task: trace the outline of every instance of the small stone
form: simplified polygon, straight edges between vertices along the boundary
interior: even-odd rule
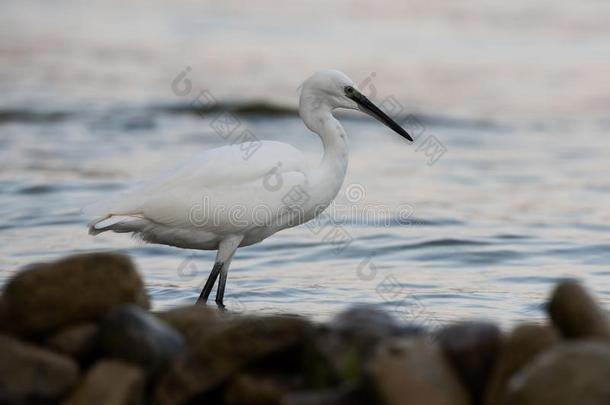
[[[143,404],[144,386],[144,376],[141,370],[137,367],[124,362],[113,360],[102,360],[94,365],[88,372],[83,380],[74,391],[61,405],[88,405],[92,404],[101,405],[134,405]]]
[[[559,337],[554,328],[545,325],[529,324],[523,324],[516,327],[512,332],[505,340],[501,348],[497,361],[491,374],[483,403],[487,405],[500,405],[505,393],[508,380],[517,372],[531,361],[536,356],[551,347],[559,341]]]
[[[9,281],[4,290],[4,296],[10,318],[22,334],[40,334],[50,332],[74,323],[97,320],[112,308],[125,303],[134,303],[148,309],[149,304],[143,284],[128,256],[106,253],[95,253],[67,257],[56,262],[31,265]]]
[[[509,382],[507,394],[503,405],[572,405],[576,404],[597,405],[610,405],[610,343],[595,341],[575,341],[560,344],[536,357],[534,361],[513,377]]]
[[[53,350],[71,357],[83,365],[93,359],[98,348],[98,325],[92,322],[84,323],[68,327],[51,336],[46,340],[45,345]]]
[[[606,339],[610,339],[610,323],[607,315],[580,283],[572,280],[568,280],[562,282],[557,286],[552,294],[548,307],[549,314],[553,322],[565,338],[574,339],[595,338]]]
[[[171,326],[181,333],[187,343],[193,342],[195,344],[206,336],[215,332],[222,322],[217,310],[203,305],[195,305],[187,306],[156,313],[157,317]]]
[[[420,338],[413,339],[396,339],[383,343],[379,348],[368,369],[368,373],[371,384],[383,403],[388,405],[466,405],[471,403],[467,392],[460,382],[437,344],[429,339]]]
[[[502,338],[500,330],[495,324],[480,322],[463,322],[440,329],[437,335],[437,340],[455,371],[470,392],[475,404],[480,402],[490,374],[498,355]]]
[[[79,372],[77,364],[71,359],[33,345],[21,342],[11,337],[0,335],[0,403],[5,404],[50,403],[54,402],[69,390],[77,383]]]
[[[151,375],[155,375],[164,370],[164,368],[185,349],[183,337],[169,325],[135,305],[129,304],[112,310],[100,324],[99,340],[102,351],[109,356],[139,365]]]
[[[272,366],[282,369],[280,362],[294,362],[295,351],[312,335],[313,327],[305,320],[297,317],[274,316],[270,317],[258,317],[238,318],[223,323],[222,327],[215,328],[215,332],[209,335],[195,344],[191,343],[189,350],[174,363],[172,368],[163,376],[156,390],[155,403],[160,405],[167,404],[186,403],[214,389],[248,366],[266,359],[272,359]]]

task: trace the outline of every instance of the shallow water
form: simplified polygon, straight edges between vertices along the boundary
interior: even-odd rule
[[[506,323],[543,316],[542,304],[553,283],[564,276],[581,278],[605,303],[610,304],[610,211],[610,159],[608,92],[596,83],[595,74],[610,65],[610,53],[599,53],[607,43],[609,28],[597,23],[598,15],[587,1],[573,10],[555,9],[558,19],[546,26],[523,26],[535,41],[526,43],[517,28],[538,11],[505,10],[507,26],[490,24],[492,10],[481,7],[477,25],[466,10],[413,9],[392,11],[413,27],[407,29],[400,19],[387,15],[371,20],[366,11],[354,6],[336,22],[341,29],[323,26],[315,35],[335,40],[314,54],[316,39],[304,34],[307,16],[261,4],[262,11],[235,8],[217,9],[187,1],[173,7],[130,4],[118,14],[111,2],[93,3],[91,11],[67,1],[58,5],[9,3],[2,17],[0,141],[0,284],[24,264],[92,250],[115,250],[131,254],[143,273],[155,306],[161,308],[194,302],[211,268],[214,254],[144,244],[121,234],[87,235],[81,207],[188,158],[193,152],[227,143],[214,132],[212,123],[226,108],[260,139],[282,140],[303,149],[314,161],[321,153],[319,142],[303,125],[294,111],[296,86],[313,69],[331,64],[349,72],[389,109],[389,94],[406,107],[391,111],[420,137],[411,146],[376,122],[351,114],[341,118],[350,138],[350,165],[343,189],[324,220],[281,232],[260,244],[238,250],[229,275],[226,301],[233,310],[304,313],[323,320],[350,304],[366,302],[384,306],[405,320],[426,323],[469,317],[494,318]],[[357,53],[337,45],[359,31],[354,19],[368,26],[385,46],[378,50],[373,40],[361,40]],[[188,95],[177,95],[171,81],[188,65],[193,89]],[[209,89],[218,102],[203,112],[191,105],[201,89]],[[402,56],[381,52],[399,44],[405,48]],[[112,30],[102,27],[103,18],[115,17]],[[482,45],[502,45],[509,56]],[[580,60],[560,64],[560,53]],[[68,10],[74,14],[67,25],[60,20]],[[529,56],[536,51],[543,62],[532,63]],[[255,53],[250,46],[259,39],[263,44]],[[134,12],[138,17],[135,27],[128,24]],[[339,232],[345,243],[332,243]],[[566,20],[572,11],[582,19]],[[454,26],[438,28],[449,19]],[[299,51],[287,47],[291,39]]]

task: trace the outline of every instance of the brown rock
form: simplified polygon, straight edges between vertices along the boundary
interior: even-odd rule
[[[536,356],[551,347],[559,341],[559,337],[556,331],[552,327],[544,325],[528,324],[522,324],[515,328],[502,345],[498,359],[489,379],[483,402],[487,405],[500,405],[505,393],[508,380],[523,367],[531,361]]]
[[[610,323],[607,314],[598,305],[592,297],[581,284],[575,281],[569,280],[562,282],[557,286],[552,294],[548,307],[549,314],[553,322],[564,337],[577,339],[586,338],[593,338],[610,339]]]
[[[182,404],[192,400],[214,389],[241,370],[265,359],[271,359],[275,362],[293,361],[296,349],[312,334],[313,328],[304,318],[274,316],[270,317],[236,319],[226,322],[214,332],[195,344],[191,343],[190,351],[176,361],[171,369],[162,378],[156,390],[155,404]]]
[[[101,405],[132,405],[143,404],[144,384],[144,376],[141,370],[136,367],[124,362],[113,360],[102,360],[94,365],[89,371],[83,380],[76,389],[62,404],[65,405],[88,405],[92,404]]]
[[[320,390],[308,390],[294,391],[289,393],[283,397],[282,405],[368,405],[378,403],[376,395],[370,388],[358,381],[359,382],[348,382],[337,387],[333,387]]]
[[[124,303],[134,303],[148,309],[149,304],[142,282],[128,256],[106,253],[96,253],[72,256],[52,263],[35,264],[17,274],[6,286],[4,294],[9,315],[21,333],[36,334],[49,332],[73,323],[96,320],[105,314],[109,309]]]
[[[53,350],[69,356],[73,358],[82,364],[87,362],[93,358],[98,348],[98,333],[99,329],[98,325],[92,322],[88,322],[65,328],[53,335],[46,340],[45,345]]]
[[[157,317],[168,324],[181,333],[187,343],[191,342],[195,344],[208,335],[216,332],[222,322],[217,310],[211,308],[203,305],[192,305],[155,313]]]
[[[0,335],[0,403],[5,404],[50,403],[58,399],[77,383],[79,373],[77,364],[71,359],[41,348],[21,342],[11,337]]]
[[[0,333],[10,334],[13,330],[12,323],[9,317],[8,310],[4,297],[0,294]]]
[[[510,380],[504,405],[572,405],[576,404],[597,405],[605,405],[610,404],[610,346],[607,342],[580,341],[560,344],[536,357],[534,361]]]
[[[226,390],[224,397],[224,403],[239,405],[243,404],[256,405],[273,405],[282,403],[282,397],[285,392],[285,388],[274,379],[260,377],[246,374],[240,374],[233,379]]]
[[[448,326],[440,330],[437,335],[437,340],[447,358],[464,385],[468,388],[476,405],[480,402],[491,371],[497,358],[501,344],[502,337],[499,328],[493,324],[482,322],[463,322]]]
[[[369,367],[368,372],[371,384],[385,405],[466,405],[470,403],[468,394],[453,371],[437,344],[429,339],[421,338],[388,341],[380,346],[376,355]]]

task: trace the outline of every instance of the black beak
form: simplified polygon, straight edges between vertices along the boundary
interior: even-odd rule
[[[350,92],[346,94],[347,96],[358,104],[360,110],[370,115],[390,128],[403,137],[412,142],[413,140],[411,136],[398,124],[365,96],[356,90],[352,88]]]

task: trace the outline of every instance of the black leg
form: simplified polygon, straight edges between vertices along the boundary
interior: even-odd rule
[[[220,277],[218,285],[218,288],[215,301],[219,309],[223,309],[224,311],[225,307],[223,301],[225,288],[227,277],[228,272],[226,268],[223,268],[220,273]]]
[[[197,304],[205,304],[207,301],[212,289],[221,270],[223,266],[223,262],[216,262],[207,280],[197,301]]]

